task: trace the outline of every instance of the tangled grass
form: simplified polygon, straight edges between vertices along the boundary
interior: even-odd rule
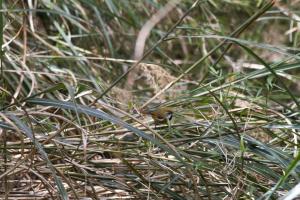
[[[179,1],[137,1],[121,0],[88,1],[70,0],[64,1],[32,0],[24,1],[16,0],[2,2],[2,45],[0,126],[1,136],[1,198],[6,199],[218,199],[292,199],[299,195],[299,110],[299,14],[299,0],[291,0],[287,3],[268,0],[206,1],[197,0]],[[150,116],[143,115],[138,111],[154,103],[173,108],[174,114],[171,124],[155,126]]]

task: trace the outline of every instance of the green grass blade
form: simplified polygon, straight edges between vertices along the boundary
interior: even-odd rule
[[[11,114],[9,115],[8,115],[15,123],[20,130],[29,138],[31,139],[38,151],[45,161],[46,161],[49,168],[50,169],[58,188],[59,193],[62,199],[66,200],[68,199],[68,195],[65,188],[64,187],[60,177],[57,176],[56,170],[49,159],[47,154],[44,149],[42,145],[35,139],[33,134],[30,128],[23,123],[19,118]]]

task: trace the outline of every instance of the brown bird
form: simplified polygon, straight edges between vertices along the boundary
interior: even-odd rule
[[[158,107],[142,109],[140,112],[143,114],[149,114],[153,118],[155,125],[160,124],[165,124],[163,123],[169,124],[169,122],[172,118],[173,116],[173,112],[172,108],[168,107],[159,107],[158,105]]]

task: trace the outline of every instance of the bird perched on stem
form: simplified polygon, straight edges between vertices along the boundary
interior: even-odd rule
[[[169,107],[163,107],[155,106],[157,107],[149,108],[145,108],[139,111],[143,114],[147,114],[151,115],[151,116],[154,121],[155,125],[162,124],[167,124],[169,125],[171,118],[172,120],[173,114],[173,109]]]

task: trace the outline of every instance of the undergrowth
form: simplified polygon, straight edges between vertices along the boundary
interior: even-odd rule
[[[1,198],[12,199],[206,199],[292,199],[299,195],[299,114],[299,26],[299,1],[245,0],[218,0],[157,1],[153,0],[137,1],[122,0],[84,1],[77,0],[55,1],[14,0],[2,2],[2,40],[1,66],[0,137],[1,157],[0,167]],[[155,104],[162,108],[172,108],[173,119],[164,124],[157,124],[151,117],[140,111]]]

